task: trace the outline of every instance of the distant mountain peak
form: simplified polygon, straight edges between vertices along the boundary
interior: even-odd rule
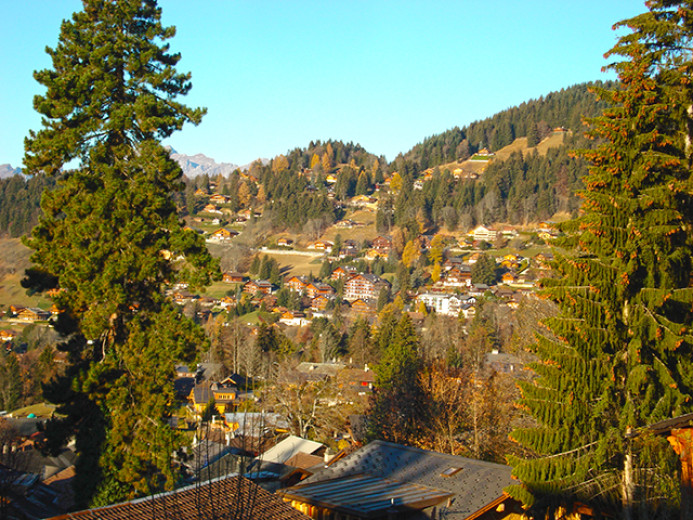
[[[190,179],[206,174],[211,177],[220,174],[226,176],[237,169],[243,171],[249,170],[254,163],[259,162],[264,165],[268,164],[271,160],[264,158],[259,158],[245,165],[240,166],[234,163],[218,163],[213,159],[201,153],[193,155],[188,155],[179,153],[169,146],[170,155],[180,166],[183,171],[184,175]]]
[[[215,176],[221,174],[225,176],[237,169],[238,165],[231,163],[217,163],[214,159],[200,153],[191,156],[179,153],[170,147],[171,154],[170,155],[180,166],[185,176],[189,178],[194,178],[201,175]]]
[[[4,178],[8,178],[18,174],[22,174],[21,168],[14,168],[8,163],[0,164],[0,179]]]

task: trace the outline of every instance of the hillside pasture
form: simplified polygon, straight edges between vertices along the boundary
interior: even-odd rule
[[[0,243],[0,308],[6,309],[10,305],[19,305],[29,307],[40,307],[46,309],[50,307],[50,302],[47,298],[37,295],[28,295],[21,285],[21,281],[27,268],[31,266],[30,256],[32,251],[22,244],[21,240],[17,238],[1,238]]]
[[[351,228],[340,228],[333,226],[329,227],[321,237],[326,240],[334,241],[335,237],[339,234],[342,240],[350,239],[360,243],[366,240],[370,241],[379,236],[375,226],[376,214],[374,211],[360,209],[347,213],[344,219],[350,219],[364,225]]]
[[[317,276],[321,268],[323,256],[309,256],[293,253],[291,251],[281,252],[274,250],[272,251],[259,251],[259,254],[267,256],[276,260],[283,276],[292,275],[308,275],[312,273]]]

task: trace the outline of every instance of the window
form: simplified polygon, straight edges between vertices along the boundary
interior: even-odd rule
[[[459,467],[450,467],[446,469],[441,473],[442,478],[443,477],[451,477],[463,469]]]

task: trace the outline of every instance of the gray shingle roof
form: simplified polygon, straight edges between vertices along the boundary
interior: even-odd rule
[[[490,504],[503,495],[503,488],[512,483],[511,473],[512,468],[508,466],[451,455],[433,452],[382,441],[375,441],[303,481],[295,488],[287,488],[287,494],[300,487],[304,495],[310,492],[312,485],[316,486],[325,481],[337,481],[352,478],[356,476],[367,476],[401,483],[418,485],[434,491],[442,503],[438,506],[446,509],[447,519],[462,519]],[[448,495],[453,495],[449,502],[443,501]],[[323,495],[320,500],[326,501]]]

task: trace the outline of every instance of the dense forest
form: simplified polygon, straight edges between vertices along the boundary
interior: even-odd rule
[[[54,180],[41,175],[31,177],[27,179],[20,175],[16,175],[12,177],[0,180],[0,236],[6,236],[17,237],[28,233],[37,222],[40,211],[40,201],[43,190],[54,186]]]

